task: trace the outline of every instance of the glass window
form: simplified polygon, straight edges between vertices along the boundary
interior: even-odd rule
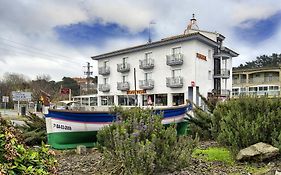
[[[147,72],[145,73],[144,74],[144,80],[147,80],[152,79],[152,73],[151,72]]]
[[[82,105],[88,106],[89,104],[89,98],[82,98]]]
[[[127,63],[127,57],[123,57],[125,58],[122,58],[122,63],[125,64]]]
[[[259,92],[260,91],[263,91],[263,87],[258,87]]]
[[[97,106],[97,97],[90,97],[90,106]]]
[[[150,53],[145,53],[145,56],[146,60],[153,58],[152,57],[152,52],[148,52]]]
[[[153,107],[154,103],[154,94],[149,94],[151,95],[143,95],[143,106],[148,106],[152,105]]]
[[[108,65],[108,61],[104,61],[104,67],[107,67]]]
[[[167,106],[167,94],[156,94],[155,97],[155,106]]]
[[[127,81],[127,76],[125,75],[122,76],[122,81],[123,83]]]
[[[210,69],[208,72],[208,80],[212,80],[212,73]]]
[[[184,104],[184,93],[174,93],[176,94],[172,94],[172,102],[173,106],[175,106],[179,105]]]
[[[208,53],[208,59],[211,59],[211,50],[209,48]]]
[[[103,78],[104,82],[104,84],[107,84],[108,82],[108,78]]]
[[[176,70],[172,70],[172,77],[177,77],[181,76],[181,69],[174,69]]]
[[[178,54],[182,53],[181,52],[181,47],[175,47],[177,48],[172,48],[172,53],[173,55]]]
[[[122,95],[118,96],[118,105],[127,106],[134,106],[135,104],[135,96],[133,95]]]
[[[101,105],[106,106],[110,105],[114,105],[114,96],[101,96]]]

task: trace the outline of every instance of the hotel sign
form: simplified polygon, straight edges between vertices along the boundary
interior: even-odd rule
[[[203,60],[207,61],[207,57],[205,55],[198,53],[196,53],[196,57]]]
[[[128,89],[127,94],[145,94],[146,92],[146,90],[135,90],[137,91],[133,90],[129,90]]]

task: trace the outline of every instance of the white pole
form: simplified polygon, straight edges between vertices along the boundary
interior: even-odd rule
[[[20,106],[19,101],[18,99],[18,116],[20,112],[20,108],[19,110]]]
[[[6,101],[4,104],[4,116],[6,113]]]
[[[69,101],[71,101],[71,89],[69,89]]]

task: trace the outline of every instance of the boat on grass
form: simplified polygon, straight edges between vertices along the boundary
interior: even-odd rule
[[[97,111],[83,111],[67,110],[49,109],[47,114],[45,114],[46,120],[47,133],[48,143],[52,148],[59,149],[66,149],[75,148],[79,145],[84,145],[87,147],[94,147],[97,140],[96,136],[98,131],[103,127],[111,124],[116,119],[116,115],[110,112],[108,107],[107,109],[103,108],[97,109]],[[177,131],[178,135],[185,135],[187,128],[187,122],[184,118],[188,109],[189,111],[188,105],[179,105],[181,106],[167,107],[156,108],[152,110],[157,114],[163,115],[162,124],[166,125],[175,124],[177,125]]]

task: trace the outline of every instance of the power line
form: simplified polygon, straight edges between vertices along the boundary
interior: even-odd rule
[[[39,50],[41,53],[44,52],[50,55],[50,53],[53,57],[54,56],[62,57],[70,59],[70,57],[57,53],[48,51],[38,48],[23,44],[24,43],[19,43],[19,42],[4,38],[0,36],[0,40],[1,38],[2,40],[17,44],[18,45],[22,45],[20,46],[25,47],[29,49]],[[7,43],[2,43],[5,44]]]

